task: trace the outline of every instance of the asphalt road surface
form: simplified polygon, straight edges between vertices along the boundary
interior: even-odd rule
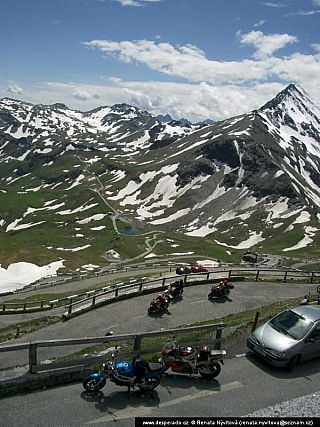
[[[316,392],[320,389],[320,378],[319,359],[301,365],[294,371],[290,373],[270,367],[252,355],[236,357],[226,360],[220,375],[214,380],[204,380],[200,377],[169,373],[161,380],[161,384],[153,391],[143,395],[139,392],[131,392],[129,398],[125,389],[109,382],[101,391],[93,394],[85,391],[80,383],[42,390],[6,398],[0,400],[1,426],[10,427],[73,427],[90,426],[95,427],[116,425],[120,427],[133,427],[136,417],[175,417],[236,417],[245,416],[259,409]]]
[[[286,300],[290,298],[300,297],[309,292],[316,293],[316,286],[312,284],[302,284],[287,283],[235,282],[235,288],[230,293],[229,298],[209,301],[207,297],[212,285],[202,285],[184,288],[183,300],[171,303],[168,312],[156,313],[150,316],[146,313],[153,295],[144,295],[98,308],[62,323],[58,323],[32,333],[26,334],[14,340],[14,343],[26,342],[40,340],[68,339],[73,338],[96,337],[102,336],[111,331],[116,335],[139,332],[156,331],[162,329],[169,329],[198,322],[213,320],[223,316],[256,308],[273,302]],[[39,348],[39,360],[48,359],[58,356],[69,354],[79,350],[79,347],[64,347]],[[13,366],[12,353],[0,353],[0,364],[2,368]],[[20,351],[15,354],[14,365],[27,364],[27,351]],[[6,317],[10,319],[10,315],[1,315],[0,320],[4,322]],[[49,315],[55,314],[50,311],[44,314]]]
[[[231,350],[220,375],[215,380],[207,381],[197,376],[192,377],[170,373],[162,380],[160,386],[152,392],[142,395],[138,392],[132,392],[129,399],[125,389],[108,382],[100,393],[92,394],[85,392],[80,383],[36,391],[31,393],[0,399],[0,426],[11,427],[45,427],[106,426],[116,422],[119,427],[133,427],[135,417],[149,416],[154,417],[170,416],[191,417],[239,417],[274,404],[312,393],[320,390],[320,370],[319,359],[303,364],[291,373],[268,366],[252,355],[246,355],[245,343],[240,343],[238,347]],[[207,296],[211,285],[202,285],[186,288],[182,300],[170,305],[169,311],[160,315],[148,316],[146,312],[153,295],[146,295],[115,303],[92,311],[70,320],[18,338],[15,343],[36,340],[101,336],[110,331],[119,334],[159,330],[217,318],[225,315],[259,307],[274,302],[302,296],[309,292],[315,293],[315,285],[310,284],[278,283],[240,282],[235,284],[235,288],[224,302],[208,301]],[[0,363],[2,367],[12,365],[12,354],[0,353]],[[27,356],[24,352],[17,352],[14,356],[14,364],[26,364]],[[40,359],[48,359],[54,356],[55,348],[41,349]],[[60,347],[56,355],[76,350]]]

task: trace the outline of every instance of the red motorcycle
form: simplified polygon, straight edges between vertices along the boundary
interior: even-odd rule
[[[148,309],[148,314],[153,314],[151,313],[159,311],[163,310],[167,310],[169,306],[169,300],[162,295],[160,293],[157,298],[152,300]]]
[[[210,350],[207,345],[202,345],[199,355],[193,346],[179,346],[176,341],[171,341],[164,345],[162,352],[162,360],[168,369],[170,367],[172,371],[184,374],[195,374],[199,373],[204,379],[212,379],[218,376],[221,371],[221,364],[224,364],[223,360],[226,356],[226,350]]]

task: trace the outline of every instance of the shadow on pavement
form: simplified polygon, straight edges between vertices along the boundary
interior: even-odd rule
[[[256,355],[251,352],[248,352],[247,359],[256,366],[263,371],[273,377],[283,379],[287,379],[307,377],[320,372],[320,357],[304,362],[295,367],[290,373],[283,368],[273,366]]]
[[[147,406],[150,407],[158,407],[160,403],[160,399],[156,390],[148,391],[143,391],[136,389],[134,390],[130,390],[130,394],[127,390],[116,391],[106,395],[101,391],[93,392],[89,392],[85,391],[81,393],[81,398],[86,401],[94,403],[96,408],[101,412],[108,413],[111,415],[116,411],[122,410],[129,406],[130,408],[135,407]]]

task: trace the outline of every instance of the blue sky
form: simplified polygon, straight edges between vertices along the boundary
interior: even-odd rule
[[[209,118],[219,120],[259,108],[290,83],[298,83],[313,97],[320,101],[320,0],[81,0],[0,0],[1,9],[0,70],[0,98],[8,97],[39,104],[65,103],[69,108],[85,111],[104,105],[127,103],[157,115],[169,112],[176,119],[185,117],[193,121]]]

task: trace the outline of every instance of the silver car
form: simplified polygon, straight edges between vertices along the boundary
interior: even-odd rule
[[[274,366],[284,367],[289,371],[293,369],[299,362],[320,356],[320,305],[304,305],[288,309],[280,313],[264,324],[255,329],[250,335],[247,340],[247,345],[249,349]]]

